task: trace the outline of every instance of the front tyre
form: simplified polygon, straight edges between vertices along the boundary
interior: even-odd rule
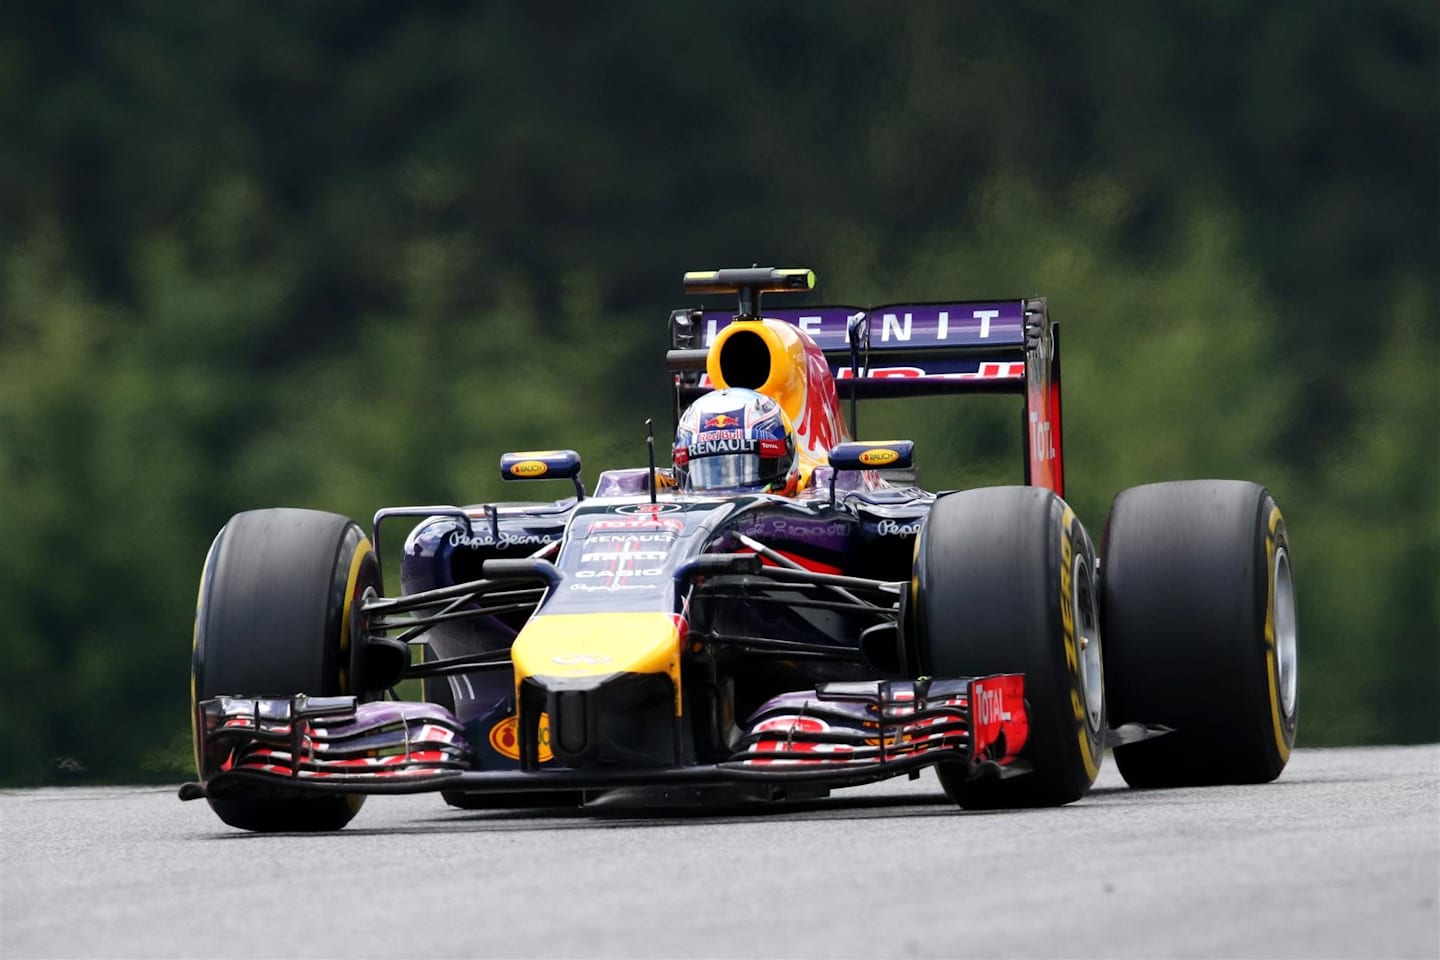
[[[355,693],[356,653],[351,644],[351,611],[368,589],[380,590],[380,571],[370,543],[358,526],[344,516],[302,509],[266,509],[236,514],[218,534],[204,563],[197,604],[192,671],[192,712],[197,768],[203,764],[198,702],[220,695],[287,698],[299,694],[330,696]],[[209,799],[210,806],[226,824],[253,832],[339,830],[356,814],[363,796],[274,797],[249,795]],[[198,770],[202,779],[215,771]]]
[[[993,487],[948,494],[936,500],[917,542],[909,626],[922,676],[953,677],[1022,673],[1030,730],[1022,756],[1034,766],[1032,772],[1014,778],[970,781],[963,765],[940,765],[936,773],[948,794],[965,808],[981,809],[1059,805],[1077,800],[1089,790],[1101,764],[1106,717],[1093,544],[1071,509],[1050,490],[1033,487]]]
[[[1174,732],[1114,749],[1117,767],[1132,788],[1268,782],[1278,776],[1289,758],[1297,727],[1297,629],[1294,579],[1284,519],[1267,489],[1253,483],[1223,479],[1151,484],[1122,491],[1113,503],[1102,539],[1105,654],[1113,720],[1171,727]]]

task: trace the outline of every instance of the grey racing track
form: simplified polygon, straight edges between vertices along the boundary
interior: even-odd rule
[[[227,829],[202,802],[181,804],[169,788],[79,788],[0,792],[0,954],[5,957],[470,956],[745,957],[1440,957],[1440,745],[1416,747],[1297,751],[1279,782],[1263,786],[1144,792],[1128,790],[1110,764],[1089,797],[1066,808],[993,814],[963,813],[946,803],[932,776],[884,783],[796,806],[698,811],[610,802],[579,811],[452,811],[435,795],[371,798],[351,826],[339,834],[258,836]]]

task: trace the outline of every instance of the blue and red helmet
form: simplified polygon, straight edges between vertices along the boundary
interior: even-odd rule
[[[674,469],[681,488],[696,491],[754,491],[791,494],[798,488],[799,469],[792,426],[777,401],[750,389],[728,388],[709,392],[695,401],[681,417],[674,448]]]

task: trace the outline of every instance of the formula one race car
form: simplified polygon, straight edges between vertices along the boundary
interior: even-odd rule
[[[574,494],[559,501],[389,508],[376,513],[369,536],[346,517],[294,508],[235,515],[217,535],[203,566],[194,634],[192,708],[199,782],[181,787],[182,799],[205,798],[225,823],[258,832],[342,828],[367,794],[436,791],[458,808],[574,804],[623,787],[728,801],[804,797],[933,767],[946,792],[966,809],[1068,804],[1088,792],[1108,745],[1128,783],[1144,787],[1273,780],[1285,766],[1296,730],[1296,621],[1292,565],[1282,515],[1264,487],[1230,480],[1137,486],[1116,496],[1098,551],[1064,498],[1059,332],[1044,299],[761,310],[761,294],[811,290],[810,270],[751,268],[686,274],[690,293],[739,295],[739,310],[677,309],[669,323],[676,440],[664,464],[647,466],[604,471],[588,494],[573,450],[506,453],[499,464],[506,481],[567,480]],[[854,442],[858,399],[976,392],[1018,394],[1024,445],[1023,485],[930,493],[909,484],[915,454],[910,441]],[[382,597],[379,528],[397,517],[418,518],[400,560],[400,596]],[[424,700],[396,700],[396,684],[418,677]]]

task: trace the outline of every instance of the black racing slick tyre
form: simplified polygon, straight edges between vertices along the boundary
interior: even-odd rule
[[[197,604],[192,673],[192,708],[197,767],[201,766],[199,702],[216,696],[289,697],[298,694],[325,696],[365,693],[352,688],[356,659],[351,640],[351,611],[369,589],[380,591],[380,570],[369,541],[355,523],[340,515],[300,509],[266,509],[237,514],[218,533],[204,564]],[[339,830],[356,814],[363,796],[276,797],[248,794],[208,800],[213,810],[226,824],[253,832]]]
[[[1279,776],[1292,750],[1297,724],[1297,629],[1294,583],[1289,546],[1282,514],[1265,488],[1247,481],[1205,480],[1146,485],[1122,491],[1114,500],[1102,539],[1102,612],[1112,722],[1170,727],[1173,732],[1113,749],[1119,772],[1133,788],[1269,782]]]
[[[987,809],[1060,805],[1080,799],[1095,781],[1102,758],[1106,718],[1092,542],[1070,508],[1054,492],[1038,487],[992,487],[940,496],[924,524],[917,545],[908,624],[921,674],[936,677],[981,676],[1000,673],[1023,673],[1029,735],[1021,757],[1032,765],[1031,772],[1012,778],[970,780],[965,764],[938,765],[936,774],[948,794],[966,809]]]

